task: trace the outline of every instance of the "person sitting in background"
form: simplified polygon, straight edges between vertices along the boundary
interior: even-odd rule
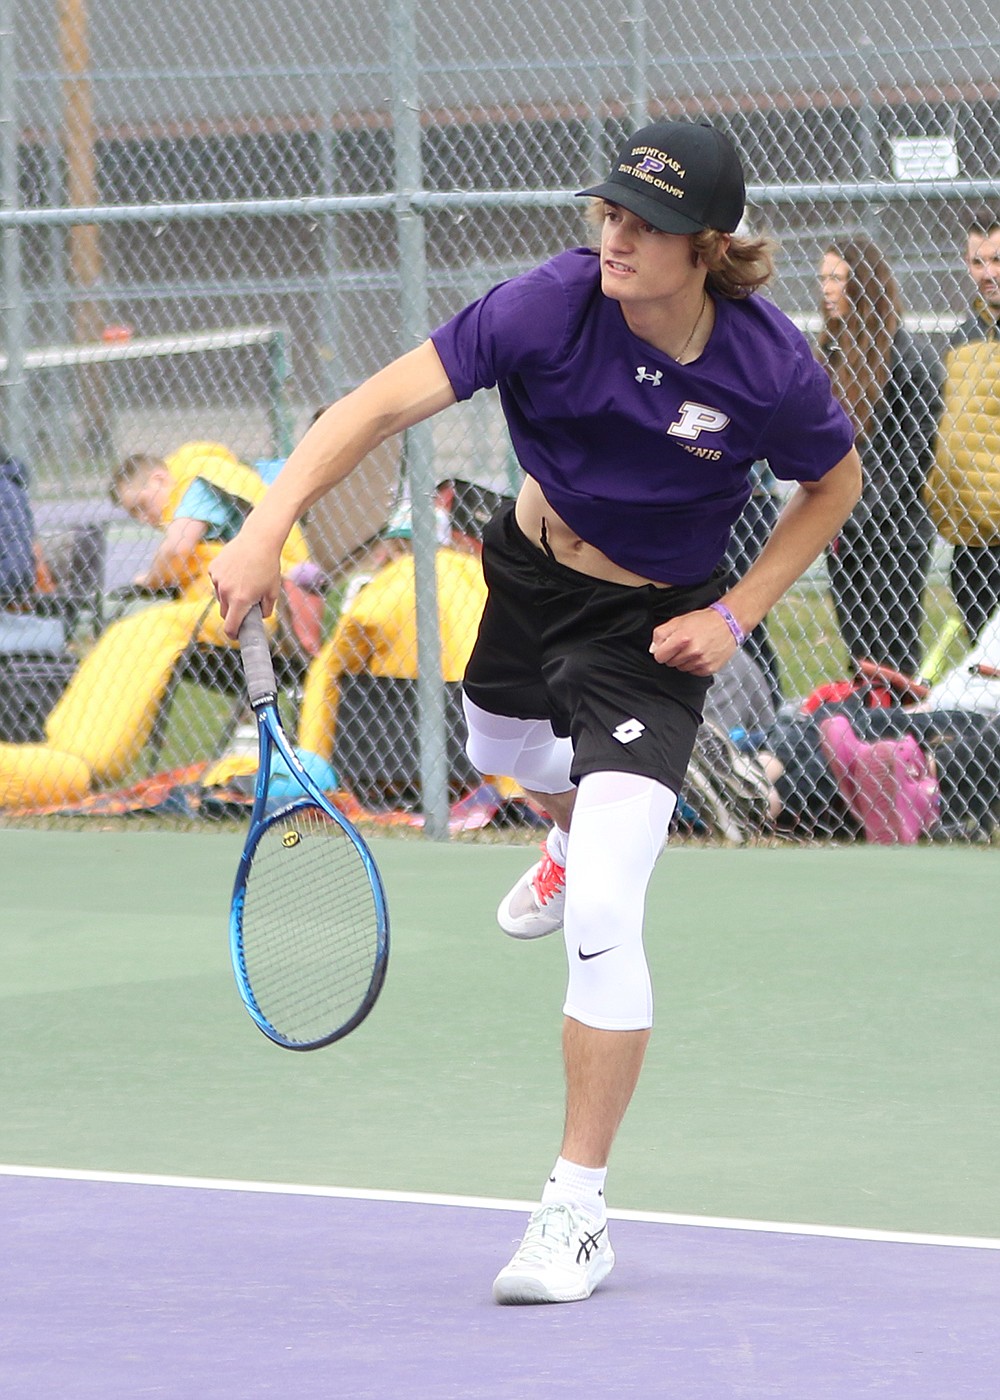
[[[780,513],[780,502],[775,478],[766,462],[758,462],[753,466],[750,498],[732,529],[725,562],[735,578],[743,577],[765,545]],[[778,657],[769,635],[766,617],[747,637],[744,650],[759,666],[766,679],[771,698],[775,706],[782,704],[781,677]]]
[[[349,586],[336,628],[308,670],[303,692],[298,733],[298,748],[332,764],[341,785],[367,806],[412,808],[420,805],[416,584],[408,505],[405,500],[390,519],[373,557],[378,561],[374,571],[361,574],[360,587]],[[441,666],[445,689],[449,784],[453,798],[478,787],[483,780],[464,755],[466,728],[461,705],[461,679],[477,633],[486,591],[479,557],[482,529],[504,498],[471,482],[450,480],[439,485],[436,500],[439,546],[436,557]]]
[[[867,238],[856,237],[828,246],[820,265],[822,328],[817,349],[831,376],[836,394],[852,420],[864,473],[863,496],[826,555],[837,622],[852,664],[867,659],[909,674],[919,674],[921,655],[920,633],[924,617],[923,596],[930,565],[934,530],[921,495],[933,455],[933,440],[940,409],[940,374],[928,351],[916,345],[902,325],[901,300],[896,280],[881,250]]]
[[[138,760],[150,736],[177,666],[193,642],[229,648],[206,567],[265,489],[264,483],[225,448],[211,443],[189,443],[164,460],[142,454],[127,459],[114,474],[111,496],[135,519],[165,532],[150,565],[134,579],[139,588],[171,591],[170,599],[113,621],[96,640],[44,722],[42,741],[0,743],[0,809],[80,800],[96,786],[120,782]],[[319,620],[307,609],[294,615],[289,605],[283,628],[268,624],[281,648],[319,649]],[[296,529],[282,555],[284,598],[305,593],[309,560],[304,537]],[[323,607],[321,594],[309,594],[307,601]],[[297,626],[312,647],[290,633]],[[309,660],[296,657],[303,670]]]
[[[48,571],[35,530],[35,522],[28,491],[28,468],[0,445],[0,653],[8,657],[31,654],[62,655],[66,649],[66,628],[59,618],[41,615],[37,610],[40,599],[39,584],[48,580]],[[6,729],[16,733],[16,722]],[[8,671],[15,664],[8,659]]]
[[[926,836],[988,841],[1000,826],[1000,610],[982,632],[978,645],[933,685],[868,662],[850,684],[819,687],[795,708],[785,705],[769,722],[758,700],[764,682],[750,658],[736,654],[742,669],[723,668],[708,695],[704,716],[729,732],[742,752],[754,755],[772,786],[770,808],[776,831],[807,839],[864,835],[868,841],[907,844]],[[732,797],[733,782],[714,782],[725,800]]]
[[[711,739],[695,756],[685,797],[696,827],[738,840],[767,830],[766,815],[775,831],[804,839],[860,837],[879,844],[910,844],[924,837],[988,841],[1000,826],[1000,611],[983,631],[978,646],[933,687],[885,668],[865,665],[865,674],[839,696],[807,696],[797,708],[786,705],[777,713],[770,707],[765,678],[755,660],[740,651],[719,671],[705,701],[703,733]],[[759,800],[761,779],[767,780],[766,806]]]
[[[28,492],[28,469],[0,444],[0,609],[29,603],[34,593],[36,571],[34,522]]]
[[[757,753],[775,789],[780,806],[776,829],[806,839],[861,835],[879,844],[911,844],[922,837],[990,841],[1000,826],[1000,716],[942,707],[900,706],[868,708],[854,700],[827,705],[810,715],[780,715]]]
[[[782,807],[756,748],[763,743],[777,716],[770,681],[761,664],[744,650],[739,650],[716,674],[703,704],[703,717],[678,803],[676,822],[679,829],[689,829],[696,834],[714,834],[736,845],[770,831]]]
[[[138,589],[176,592],[183,601],[203,599],[207,610],[199,640],[211,645],[231,646],[223,631],[207,568],[222,547],[237,534],[246,515],[265,493],[266,483],[222,444],[190,441],[165,458],[140,453],[129,456],[113,472],[110,497],[134,519],[164,532],[151,562],[132,581]],[[294,527],[282,554],[283,577],[294,589],[299,583],[314,596],[316,581],[308,575],[309,551],[300,527]],[[309,651],[318,647],[318,618],[311,621]]]

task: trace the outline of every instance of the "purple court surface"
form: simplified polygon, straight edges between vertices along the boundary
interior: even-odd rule
[[[500,1308],[491,1303],[490,1284],[524,1225],[522,1213],[499,1206],[358,1197],[299,1189],[214,1189],[138,1180],[34,1175],[11,1168],[0,1179],[3,1223],[0,1394],[6,1400],[247,1400],[271,1396],[297,1400],[528,1400],[633,1396],[702,1400],[786,1400],[995,1400],[1000,1393],[1000,1249],[982,1245],[675,1223],[631,1217],[611,1222],[618,1267],[588,1302],[554,1307]]]

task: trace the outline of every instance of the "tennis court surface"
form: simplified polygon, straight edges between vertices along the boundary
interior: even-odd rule
[[[1000,1209],[998,1191],[996,852],[955,849],[670,850],[651,887],[648,941],[658,998],[654,1045],[608,1179],[618,1268],[587,1303],[553,1308],[499,1309],[489,1300],[492,1276],[508,1257],[558,1145],[562,947],[554,940],[520,946],[495,930],[492,907],[529,856],[521,849],[387,839],[375,844],[392,905],[394,946],[386,992],[369,1021],[348,1041],[305,1057],[273,1048],[246,1018],[229,974],[225,916],[239,836],[3,831],[0,858],[7,913],[0,971],[3,1029],[0,1197],[5,1225],[0,1395],[16,1400],[74,1397],[491,1397],[604,1396],[995,1399],[1000,1368]]]

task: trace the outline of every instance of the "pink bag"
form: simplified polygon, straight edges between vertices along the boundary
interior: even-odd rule
[[[867,841],[880,844],[912,844],[935,829],[940,815],[940,791],[931,762],[912,735],[866,743],[858,738],[845,717],[838,716],[820,721],[821,747],[845,803],[861,824]]]

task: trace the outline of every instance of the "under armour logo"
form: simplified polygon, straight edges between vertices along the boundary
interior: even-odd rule
[[[646,726],[634,717],[619,724],[612,732],[612,737],[623,744],[629,743],[641,736]]]
[[[635,376],[636,383],[650,383],[657,387],[661,383],[662,377],[662,371],[658,370],[650,372],[645,365],[637,366],[637,372]]]

